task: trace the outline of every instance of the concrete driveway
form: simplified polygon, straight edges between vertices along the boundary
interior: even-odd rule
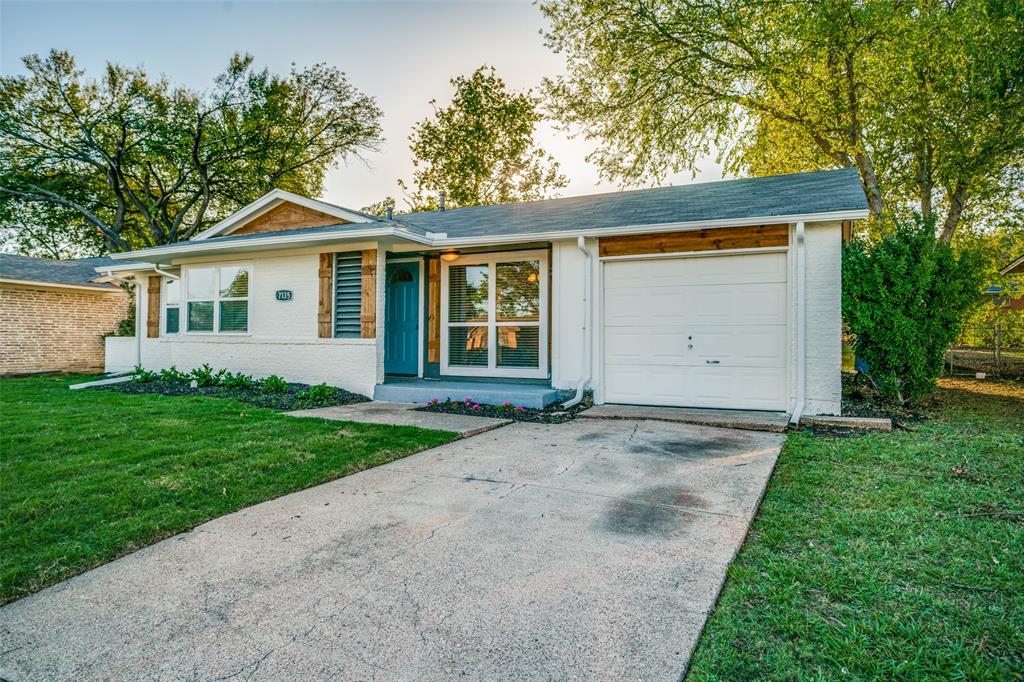
[[[554,679],[679,679],[722,583],[727,566],[742,541],[776,459],[781,435],[652,422],[580,420],[560,426],[515,424],[223,517],[0,609],[0,676],[12,680],[95,679]]]

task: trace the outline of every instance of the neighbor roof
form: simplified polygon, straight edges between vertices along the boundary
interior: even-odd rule
[[[574,230],[752,218],[764,218],[865,210],[867,205],[857,170],[853,168],[756,178],[722,181],[489,206],[479,206],[401,215],[395,219],[438,233],[447,233],[448,238],[525,234]]]
[[[41,283],[59,286],[73,286],[115,290],[119,288],[115,285],[91,281],[99,275],[94,268],[115,264],[114,260],[107,256],[66,260],[45,259],[12,254],[0,254],[0,280]]]
[[[1024,273],[1024,254],[1020,256],[1000,270],[1000,274],[1006,275],[1011,274],[1017,274]]]

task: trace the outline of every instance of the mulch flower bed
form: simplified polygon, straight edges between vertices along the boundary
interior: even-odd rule
[[[528,408],[507,402],[502,405],[492,405],[477,403],[470,396],[461,401],[448,399],[434,399],[418,410],[422,411],[508,419],[519,421],[539,423],[563,423],[575,418],[577,414],[593,405],[593,394],[588,390],[580,403],[566,410],[561,407],[562,403],[570,399],[572,394],[568,394],[561,400],[543,409]]]
[[[198,395],[235,399],[256,406],[286,411],[368,402],[369,398],[339,388],[331,387],[334,392],[330,395],[321,395],[310,397],[303,395],[312,387],[299,383],[288,383],[285,390],[272,392],[258,386],[250,388],[229,388],[221,386],[192,387],[190,382],[157,379],[148,381],[136,381],[99,387],[92,390],[109,390],[132,394],[152,393],[169,396]]]
[[[928,412],[901,407],[883,398],[877,393],[868,380],[853,373],[844,373],[842,377],[842,414],[846,416],[869,417],[880,417],[892,419],[894,427],[905,428],[913,424],[927,420],[930,416]]]

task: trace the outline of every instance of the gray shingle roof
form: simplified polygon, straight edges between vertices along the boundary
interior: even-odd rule
[[[434,232],[445,232],[449,238],[519,234],[683,222],[806,214],[865,209],[867,205],[856,168],[834,170],[636,190],[502,205],[470,207],[397,216],[396,220]]]
[[[105,265],[115,265],[116,261],[107,256],[67,260],[58,260],[30,257],[12,254],[0,254],[0,279],[50,283],[57,285],[68,285],[85,286],[103,289],[118,289],[115,285],[90,281],[99,276],[94,268]]]

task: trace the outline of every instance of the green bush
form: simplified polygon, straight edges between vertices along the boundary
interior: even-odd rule
[[[190,380],[190,375],[177,369],[176,366],[172,366],[167,369],[160,370],[160,378],[164,381],[171,381],[185,383]]]
[[[255,380],[249,375],[240,373],[225,372],[221,378],[220,385],[229,389],[249,389],[255,387]]]
[[[144,383],[154,381],[159,378],[159,374],[156,372],[144,369],[141,365],[136,365],[132,372],[130,381],[133,383]]]
[[[297,398],[304,401],[314,402],[319,403],[331,401],[335,396],[336,389],[324,383],[321,383],[301,391],[297,394]]]
[[[850,331],[856,336],[855,349],[857,359],[866,362],[868,376],[883,395],[902,404],[916,401],[930,393],[941,371],[944,351],[957,337],[964,319],[974,305],[978,304],[983,286],[980,258],[970,250],[956,256],[949,245],[935,241],[934,219],[925,220],[916,215],[913,221],[895,223],[892,231],[873,244],[857,237],[843,250],[843,274],[842,313]]]
[[[260,388],[269,393],[285,393],[288,389],[288,384],[282,377],[275,375],[271,375],[259,381]]]
[[[210,387],[218,385],[226,370],[220,370],[215,373],[209,364],[205,363],[201,367],[195,368],[188,374],[196,382],[198,387]]]

